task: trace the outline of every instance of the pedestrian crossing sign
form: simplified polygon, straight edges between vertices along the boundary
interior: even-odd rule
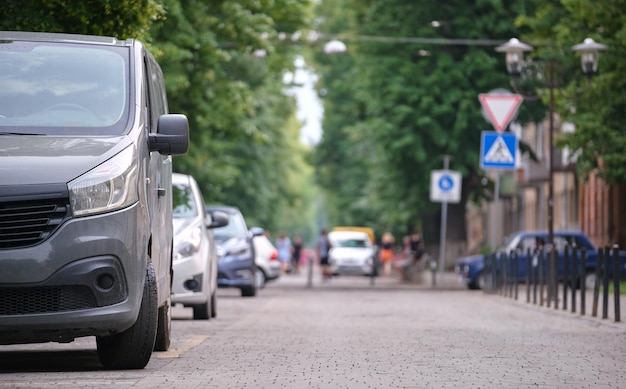
[[[484,169],[515,169],[517,158],[518,141],[516,135],[512,133],[503,133],[483,131],[481,142],[481,152],[480,167]]]

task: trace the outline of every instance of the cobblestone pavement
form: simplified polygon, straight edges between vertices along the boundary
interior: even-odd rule
[[[79,365],[77,359],[64,364],[60,361],[65,354],[46,352],[34,359],[26,353],[11,352],[9,346],[0,346],[0,387],[213,388],[615,388],[626,387],[626,325],[539,306],[477,291],[467,291],[454,274],[444,274],[433,288],[428,277],[420,284],[400,283],[397,277],[379,277],[372,283],[368,277],[337,277],[328,282],[320,281],[317,270],[309,285],[308,273],[305,268],[300,275],[286,275],[267,285],[255,298],[241,298],[236,289],[219,289],[218,318],[207,321],[191,321],[191,310],[176,307],[171,351],[156,353],[145,370],[108,372],[94,366],[93,354],[83,350]],[[45,368],[44,358],[56,359],[53,369]],[[14,367],[6,367],[11,360]]]

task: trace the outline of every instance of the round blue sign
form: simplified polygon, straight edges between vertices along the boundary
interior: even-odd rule
[[[438,186],[442,191],[447,192],[453,189],[454,183],[452,177],[448,175],[443,175],[439,178],[438,185]]]

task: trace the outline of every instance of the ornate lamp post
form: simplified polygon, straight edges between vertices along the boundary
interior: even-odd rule
[[[554,186],[553,177],[554,170],[553,149],[554,127],[554,73],[555,65],[554,60],[550,59],[547,63],[547,84],[549,88],[549,181],[548,204],[548,246],[550,251],[549,258],[549,286],[548,284],[549,301],[553,299],[556,300],[557,293],[556,284],[556,259],[553,247],[554,241],[554,232],[553,209]],[[496,47],[496,51],[506,53],[505,57],[507,70],[512,77],[519,77],[524,67],[523,52],[528,52],[533,50],[532,46],[521,42],[517,38],[512,38],[506,43]],[[607,48],[607,46],[602,44],[596,43],[592,38],[586,38],[583,43],[573,46],[572,50],[580,52],[583,71],[589,78],[596,74],[599,56],[598,52]],[[557,305],[555,302],[555,309]]]

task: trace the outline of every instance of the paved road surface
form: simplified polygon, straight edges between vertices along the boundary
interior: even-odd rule
[[[367,278],[355,277],[334,279],[324,284],[315,276],[311,287],[307,287],[307,274],[297,276],[287,275],[263,289],[256,298],[241,298],[237,290],[221,289],[219,296],[219,317],[208,322],[191,320],[191,310],[176,307],[172,349],[165,353],[155,353],[146,369],[133,371],[104,371],[98,365],[90,341],[57,346],[51,352],[51,345],[41,345],[0,346],[0,388],[14,387],[69,388],[89,387],[108,388],[516,388],[626,388],[626,325],[532,305],[509,299],[466,290],[450,273],[433,289],[428,281],[420,285],[400,284],[395,278],[379,279],[372,286]]]

